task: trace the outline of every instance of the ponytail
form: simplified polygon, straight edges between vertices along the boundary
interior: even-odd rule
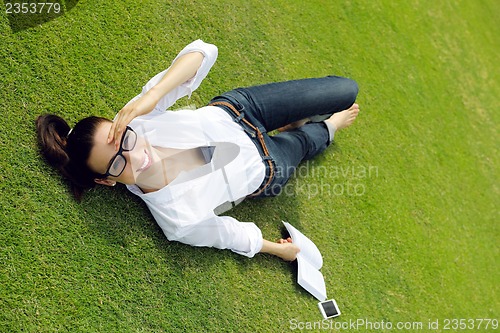
[[[109,120],[105,118],[97,117],[91,117],[85,118],[77,123],[72,130],[63,118],[55,115],[46,114],[38,117],[36,123],[38,137],[38,141],[41,151],[47,162],[69,180],[71,185],[71,190],[76,199],[80,200],[85,190],[95,186],[94,178],[100,178],[100,174],[96,173],[89,168],[87,161],[94,143],[93,138],[98,125],[101,123]]]
[[[49,114],[40,116],[36,119],[36,124],[38,135],[38,141],[41,148],[41,152],[42,154],[50,165],[57,169],[61,169],[69,162],[69,158],[66,152],[67,137],[70,130],[70,127],[65,120],[58,116]]]

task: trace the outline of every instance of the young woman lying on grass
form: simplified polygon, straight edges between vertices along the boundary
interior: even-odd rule
[[[99,117],[88,117],[78,122],[73,129],[60,117],[55,115],[41,115],[36,121],[39,142],[42,152],[49,164],[58,169],[72,184],[72,191],[78,199],[85,190],[97,184],[113,186],[120,182],[145,201],[155,219],[168,239],[196,246],[204,246],[227,249],[252,258],[258,252],[273,254],[285,260],[294,260],[299,250],[289,239],[272,242],[263,239],[260,229],[254,223],[238,221],[231,217],[218,215],[248,197],[264,197],[278,195],[299,163],[320,154],[332,142],[335,132],[350,125],[358,114],[359,108],[355,101],[358,89],[356,83],[349,79],[333,76],[276,83],[232,90],[212,99],[209,105],[195,110],[167,111],[177,100],[198,88],[217,58],[217,48],[198,39],[184,48],[174,60],[171,67],[155,76],[143,87],[142,91],[120,110],[113,121]],[[269,136],[267,132],[280,129],[277,135]]]

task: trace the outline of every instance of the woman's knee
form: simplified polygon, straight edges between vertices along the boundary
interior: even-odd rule
[[[357,82],[349,78],[342,77],[336,76],[329,76],[334,79],[334,84],[332,85],[333,93],[340,97],[342,101],[346,108],[350,107],[355,101],[357,97],[359,89]]]
[[[357,97],[359,91],[359,87],[356,81],[347,78],[346,86],[347,93],[349,96],[349,100],[352,101],[351,105],[354,103]]]

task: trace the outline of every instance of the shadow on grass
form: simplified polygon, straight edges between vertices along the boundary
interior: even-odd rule
[[[287,280],[297,293],[311,296],[297,284],[297,262],[285,262],[271,255],[259,254],[250,259],[227,250],[223,251],[213,248],[195,247],[176,242],[171,242],[167,240],[160,227],[156,224],[145,203],[139,198],[132,194],[122,185],[115,188],[97,188],[87,193],[81,204],[85,213],[93,217],[90,227],[103,237],[110,244],[115,244],[126,249],[131,246],[131,238],[138,237],[147,237],[154,245],[160,256],[164,258],[171,276],[182,278],[186,271],[195,272],[197,276],[197,280],[203,283],[212,283],[212,277],[206,273],[227,269],[223,266],[230,261],[240,277],[235,280],[243,280],[247,278],[260,279],[255,272],[265,272],[261,279],[266,279],[266,272],[281,272],[288,276]],[[288,221],[298,229],[302,229],[299,200],[296,195],[282,195],[271,198],[248,199],[224,214],[234,217],[240,221],[252,221],[262,230],[264,238],[272,241],[280,237],[285,238],[289,236],[281,221]],[[288,193],[295,193],[292,187],[296,186],[293,181],[286,185],[292,188]],[[315,160],[321,164],[321,156]]]
[[[11,29],[15,33],[43,24],[61,16],[68,12],[75,7],[79,0],[50,0],[46,2],[42,1],[35,1],[31,0],[27,1],[11,0],[4,0],[4,5],[3,9],[7,15]]]
[[[126,238],[130,236],[130,231],[141,229],[153,239],[159,249],[166,250],[172,246],[182,248],[179,255],[191,256],[190,250],[197,252],[201,249],[231,254],[231,252],[203,247],[198,248],[180,243],[168,241],[160,228],[156,223],[145,203],[139,198],[132,194],[123,186],[112,188],[98,187],[87,192],[80,204],[87,215],[94,217],[91,225],[100,234],[104,235],[110,243],[126,244]],[[276,198],[248,199],[231,210],[224,213],[241,221],[251,221],[263,229],[282,230],[282,237],[286,236],[284,228],[281,221],[291,221],[300,228],[297,206],[293,197],[274,197]],[[236,259],[242,256],[234,254]]]

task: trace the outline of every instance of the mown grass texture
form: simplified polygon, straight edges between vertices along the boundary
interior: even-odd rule
[[[72,123],[90,114],[111,117],[155,74],[166,67],[181,48],[198,37],[219,47],[219,59],[200,89],[188,100],[180,101],[175,107],[193,103],[202,105],[215,95],[235,87],[276,81],[333,74],[350,77],[359,82],[362,113],[353,127],[336,135],[336,142],[325,154],[303,166],[302,173],[291,180],[284,195],[271,199],[246,201],[228,213],[242,221],[254,221],[268,240],[281,237],[281,220],[289,221],[316,242],[324,257],[324,273],[329,297],[336,299],[343,313],[338,322],[365,318],[373,322],[422,322],[425,328],[429,320],[452,318],[498,318],[499,314],[498,180],[499,176],[499,85],[498,52],[500,27],[494,19],[500,8],[496,1],[416,2],[370,1],[336,2],[328,1],[118,1],[80,1],[63,15],[36,26],[13,30],[4,11],[0,17],[1,54],[0,79],[0,186],[2,198],[0,202],[0,331],[170,332],[175,331],[289,331],[293,323],[320,321],[315,299],[296,284],[295,266],[263,254],[250,260],[227,251],[191,247],[167,241],[143,204],[122,188],[92,190],[79,205],[71,197],[62,179],[39,158],[33,123],[37,115],[48,112],[62,115]]]

